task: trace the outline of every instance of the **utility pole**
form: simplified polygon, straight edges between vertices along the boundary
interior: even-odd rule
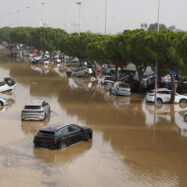
[[[80,7],[82,3],[80,2],[76,2],[76,3],[79,7],[79,21],[78,26],[79,24],[79,34],[80,32],[80,24],[81,26],[80,19],[80,15],[81,17],[80,12]]]
[[[107,28],[107,0],[105,0],[105,29],[104,32],[106,36]]]
[[[26,8],[27,14],[27,26],[29,26],[29,8],[31,7],[27,6]]]
[[[21,11],[17,10],[17,27],[19,27],[19,12]]]
[[[66,0],[65,1],[65,11],[64,9],[65,15],[64,28],[65,32],[66,30],[66,16],[67,18],[66,11]]]
[[[43,11],[45,3],[43,1],[41,4],[41,8],[42,20],[42,26],[44,26],[44,9]]]
[[[158,78],[158,56],[156,60],[155,73],[155,105],[157,105],[157,86],[158,80],[157,82]],[[159,33],[159,24],[160,10],[160,0],[158,0],[158,8],[157,23],[157,30]]]

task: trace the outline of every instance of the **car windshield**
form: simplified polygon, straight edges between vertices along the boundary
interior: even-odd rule
[[[110,77],[105,77],[105,80],[112,80],[112,78]]]
[[[41,106],[29,106],[27,105],[23,108],[26,109],[41,109]]]
[[[124,88],[129,88],[129,85],[127,84],[119,84],[119,87]]]

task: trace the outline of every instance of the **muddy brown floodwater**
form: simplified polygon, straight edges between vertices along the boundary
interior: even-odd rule
[[[64,73],[60,73],[58,68],[50,68],[43,66],[33,66],[27,63],[11,61],[1,55],[0,58],[0,80],[7,76],[13,77],[17,82],[17,87],[12,93],[1,93],[0,95],[9,99],[9,106],[0,108],[0,186],[37,186],[98,187],[115,187],[168,186],[176,186],[187,187],[187,124],[183,120],[184,113],[187,109],[186,106],[164,104],[155,108],[153,104],[147,104],[142,101],[144,95],[138,95],[134,94],[130,97],[115,97],[108,94],[107,89],[90,83],[82,79],[69,79],[65,77]],[[89,142],[84,142],[68,147],[63,150],[53,150],[35,149],[32,142],[34,134],[41,128],[56,121],[61,121],[65,123],[75,123],[93,128],[93,140]],[[22,122],[20,118],[20,112],[28,99],[44,99],[50,103],[52,112],[50,116],[43,122]]]

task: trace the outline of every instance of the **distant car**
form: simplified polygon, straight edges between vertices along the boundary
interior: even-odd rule
[[[83,76],[87,77],[93,73],[93,70],[92,69],[85,66],[81,66],[79,67],[74,71],[72,72],[72,76],[75,77],[79,77]]]
[[[42,100],[33,100],[35,101],[30,101],[27,103],[26,104],[24,108],[21,113],[21,119],[24,120],[44,120],[46,117],[50,112],[50,107],[48,103]]]
[[[184,117],[184,121],[187,122],[187,112],[185,112]]]
[[[115,82],[111,89],[110,90],[112,94],[124,96],[130,96],[131,92],[131,88],[130,88],[129,84],[122,82]]]
[[[8,99],[4,98],[5,97],[0,97],[0,106],[3,106],[8,105]]]
[[[41,61],[42,60],[42,56],[36,56],[31,59],[31,63],[37,63]]]
[[[87,127],[81,127],[75,124],[65,125],[61,123],[57,123],[57,124],[50,125],[45,127],[38,132],[35,136],[33,141],[34,145],[34,147],[38,147],[52,149],[59,149],[64,148],[70,145],[84,140],[87,141],[90,139],[92,139],[92,129]]]
[[[166,88],[159,88],[157,91],[157,103],[169,103],[171,99],[171,92],[173,91]],[[152,91],[147,92],[145,97],[145,101],[148,102],[155,102],[155,90],[150,90]],[[175,103],[180,103],[184,104],[187,103],[187,96],[181,95],[180,95],[177,93],[176,92],[175,99]]]
[[[4,79],[1,83],[0,81],[0,92],[4,92],[11,91],[14,89],[15,89],[16,85],[16,81],[13,79],[9,77],[5,78]]]
[[[113,78],[111,78],[113,77],[109,75],[105,75],[100,77],[99,77],[97,81],[99,85],[100,84],[113,84],[114,82]]]
[[[78,60],[74,61],[76,60],[69,60],[71,61],[67,62],[67,66],[77,67],[80,66],[80,62]]]

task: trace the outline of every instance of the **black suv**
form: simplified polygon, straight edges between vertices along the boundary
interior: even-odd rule
[[[47,126],[40,130],[35,136],[33,142],[34,143],[34,147],[39,147],[53,149],[59,149],[64,148],[67,146],[78,142],[83,140],[85,141],[89,141],[87,140],[92,139],[92,129],[87,127],[81,127],[77,125],[73,124],[68,125],[64,125],[60,123],[56,124],[55,124]]]

